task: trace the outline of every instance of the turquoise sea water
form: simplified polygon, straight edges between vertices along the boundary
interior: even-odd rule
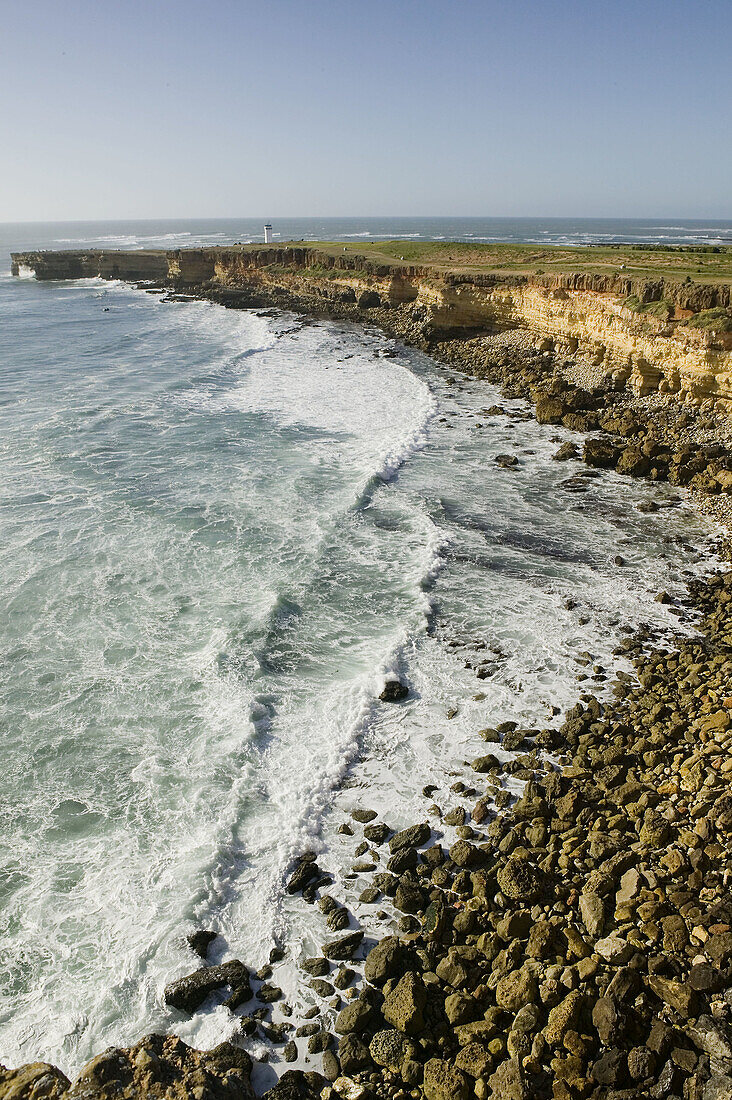
[[[282,885],[293,855],[314,846],[324,867],[347,872],[354,853],[336,827],[354,804],[374,806],[395,827],[425,817],[424,783],[438,783],[438,802],[479,746],[475,731],[506,716],[534,724],[576,699],[576,648],[607,664],[623,625],[675,623],[670,610],[652,599],[658,589],[680,590],[685,569],[697,569],[708,530],[683,504],[644,515],[633,506],[649,496],[668,504],[670,492],[603,474],[579,494],[567,490],[573,466],[550,461],[566,431],[481,412],[501,397],[484,383],[453,384],[453,373],[367,329],[191,302],[167,304],[142,290],[94,281],[43,283],[0,276],[0,509],[0,749],[3,768],[0,840],[0,1063],[48,1059],[71,1071],[104,1047],[164,1028],[206,1047],[233,1033],[238,1021],[215,1001],[190,1021],[164,1008],[164,984],[197,965],[183,938],[196,926],[220,930],[219,954],[259,966],[277,943],[288,952],[275,974],[298,1014],[318,998],[297,985],[294,961],[317,950],[327,934],[319,911],[285,895]],[[4,228],[4,248],[158,242],[210,240],[210,225],[129,227],[110,226]],[[404,676],[414,692],[408,705],[388,709],[377,702],[385,675]],[[349,906],[371,933],[384,928],[356,899],[365,882],[343,884]],[[509,450],[521,459],[517,470],[499,469],[492,459]],[[245,239],[244,222],[231,227],[233,239]]]

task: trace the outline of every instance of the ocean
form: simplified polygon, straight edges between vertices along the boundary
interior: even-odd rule
[[[579,651],[604,668],[626,667],[613,652],[624,632],[645,622],[665,631],[677,627],[673,609],[653,599],[660,589],[680,593],[687,576],[704,568],[710,528],[671,487],[631,482],[610,471],[573,486],[570,465],[550,458],[572,431],[537,425],[524,406],[366,328],[193,301],[169,303],[131,286],[94,280],[45,284],[8,275],[11,248],[180,246],[254,239],[259,222],[231,221],[0,226],[0,506],[0,729],[3,772],[0,841],[0,1063],[49,1060],[71,1073],[93,1054],[161,1029],[206,1048],[237,1032],[239,1021],[215,999],[190,1019],[164,1006],[163,986],[198,965],[184,937],[198,927],[221,933],[211,956],[262,967],[276,945],[287,953],[272,975],[298,1018],[321,999],[298,977],[297,963],[329,939],[322,912],[283,888],[294,858],[308,848],[337,880],[333,890],[371,937],[395,927],[394,911],[358,901],[366,881],[353,871],[355,838],[338,831],[354,807],[372,808],[395,829],[424,819],[484,747],[476,731],[505,719],[542,727],[582,691]],[[398,236],[473,239],[730,241],[732,223],[579,222],[502,219],[314,219],[274,223],[282,239]],[[392,707],[377,700],[385,679],[393,675],[410,685],[410,700]],[[520,459],[515,469],[499,468],[493,458],[507,451]],[[650,498],[663,506],[655,513],[636,508]],[[497,401],[514,416],[487,415]]]

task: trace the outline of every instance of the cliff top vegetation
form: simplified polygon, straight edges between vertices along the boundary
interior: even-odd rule
[[[427,242],[398,239],[374,243],[302,242],[324,252],[361,256],[372,262],[397,265],[402,262],[434,267],[436,271],[456,271],[489,273],[534,274],[573,272],[604,274],[623,273],[633,277],[650,278],[666,277],[705,283],[732,282],[732,247],[719,246],[694,248],[667,246],[570,246],[522,244],[463,243],[443,241]]]

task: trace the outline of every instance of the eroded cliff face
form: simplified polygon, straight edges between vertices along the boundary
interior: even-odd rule
[[[146,280],[167,279],[169,271],[168,254],[158,250],[102,250],[70,251],[42,251],[11,254],[11,270],[13,275],[20,275],[23,269],[30,269],[38,280],[72,279],[96,277],[127,280]]]
[[[424,343],[498,327],[526,327],[565,354],[582,356],[613,373],[618,382],[626,382],[639,396],[654,392],[676,394],[693,404],[711,398],[728,408],[732,398],[732,334],[709,333],[682,324],[694,311],[730,306],[730,288],[581,273],[533,276],[445,272],[409,265],[380,265],[353,254],[336,255],[306,246],[278,246],[270,248],[214,248],[175,250],[56,252],[25,253],[13,255],[13,273],[29,267],[39,279],[98,277],[155,281],[181,288],[243,292],[252,296],[251,305],[269,301],[349,317],[356,311],[389,310],[403,314],[401,328],[394,314],[389,328],[408,336],[418,330]],[[671,320],[629,310],[623,302],[632,294],[640,303],[669,302]]]

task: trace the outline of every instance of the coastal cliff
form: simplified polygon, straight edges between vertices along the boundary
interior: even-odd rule
[[[238,1037],[265,1036],[288,1062],[306,1048],[323,1072],[289,1070],[267,1094],[269,1100],[568,1100],[723,1100],[732,1096],[732,914],[728,886],[732,807],[728,786],[732,767],[732,575],[718,575],[691,583],[686,601],[657,594],[697,630],[655,639],[649,627],[621,639],[615,653],[627,662],[601,692],[607,671],[598,665],[574,708],[546,729],[520,728],[511,720],[477,731],[478,753],[453,786],[453,805],[429,806],[435,787],[424,787],[426,820],[396,832],[371,810],[355,811],[341,832],[352,839],[354,859],[373,855],[368,903],[389,897],[400,914],[399,933],[372,944],[355,930],[311,851],[301,855],[287,884],[288,893],[320,907],[335,938],[302,964],[302,980],[333,999],[318,1018],[295,1027],[286,1014],[274,1025],[266,1013],[282,992],[270,982],[253,992],[249,970],[238,960],[211,966],[206,951],[215,933],[201,930],[189,941],[200,968],[170,984],[163,994],[168,1007],[188,1018],[219,991],[232,1015],[244,1008],[233,1043],[201,1055],[172,1037],[148,1036],[128,1050],[109,1050],[92,1061],[73,1084],[45,1062],[0,1072],[0,1098],[195,1097],[199,1100],[251,1100],[250,1061],[237,1045]],[[732,491],[732,456],[727,445],[710,439],[730,401],[728,332],[687,324],[696,316],[729,309],[729,287],[579,273],[467,273],[374,262],[305,248],[26,254],[14,256],[14,273],[28,269],[41,279],[95,277],[142,280],[237,307],[274,305],[324,316],[364,319],[534,403],[539,421],[590,433],[582,454],[588,465],[688,486],[716,498]],[[393,706],[409,694],[406,686],[391,680],[379,700]],[[564,443],[553,458],[570,464],[579,457],[577,443]],[[595,369],[599,384],[571,382],[567,371]],[[520,799],[498,789],[507,774],[524,784]],[[440,823],[455,825],[459,839],[448,846]],[[491,750],[496,744],[517,755],[502,764]],[[506,416],[506,409],[495,405],[484,416]],[[528,329],[524,343],[508,338]]]
[[[12,256],[13,274],[29,271],[42,280],[95,277],[144,281],[211,294],[232,305],[235,292],[240,305],[304,305],[312,312],[352,318],[367,311],[389,311],[387,329],[425,347],[450,337],[524,326],[560,354],[581,356],[611,374],[618,384],[627,384],[634,394],[669,393],[694,406],[711,399],[726,411],[732,401],[732,286],[728,283],[702,284],[660,276],[654,278],[580,272],[522,274],[441,269],[424,264],[380,263],[354,253],[340,254],[310,246],[274,246],[266,248],[240,246],[227,248],[122,251],[104,250],[17,253]]]

